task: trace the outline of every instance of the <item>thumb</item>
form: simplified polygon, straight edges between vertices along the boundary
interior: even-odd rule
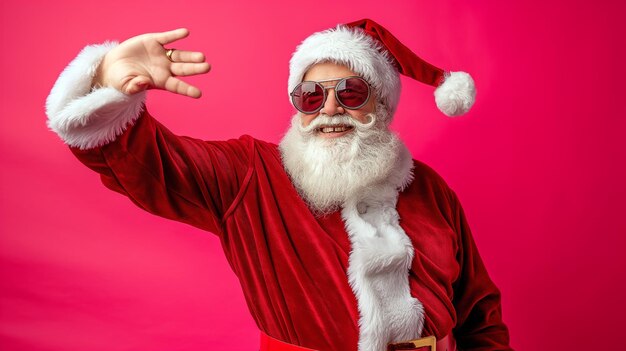
[[[146,90],[152,87],[152,83],[148,77],[142,76],[137,76],[128,82],[125,91],[126,89],[125,93],[129,95],[135,94]]]

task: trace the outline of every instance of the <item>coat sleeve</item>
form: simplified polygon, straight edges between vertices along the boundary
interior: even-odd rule
[[[235,199],[252,170],[251,157],[254,143],[252,138],[248,137],[221,142],[210,142],[175,135],[145,112],[133,125],[114,141],[105,145],[88,150],[72,147],[72,151],[82,163],[100,174],[103,185],[126,196],[139,207],[149,212],[162,217],[183,222],[220,235],[222,219],[230,207],[235,205]]]
[[[452,199],[455,229],[458,234],[459,242],[458,258],[460,266],[460,275],[454,286],[454,296],[453,303],[455,307],[457,318],[457,324],[453,331],[458,344],[458,349],[465,351],[491,351],[512,350],[509,345],[509,335],[508,330],[502,319],[500,291],[489,277],[485,266],[480,256],[472,235],[463,210],[456,195],[452,192]]]
[[[102,58],[116,43],[87,46],[59,76],[46,102],[49,127],[60,136],[82,163],[100,174],[102,181],[108,188],[123,194],[140,207],[156,215],[187,223],[220,235],[224,215],[234,205],[245,179],[249,178],[251,170],[254,140],[248,137],[222,142],[209,142],[175,135],[152,117],[145,109],[145,93],[126,95],[112,88],[92,88],[91,83],[96,70]]]

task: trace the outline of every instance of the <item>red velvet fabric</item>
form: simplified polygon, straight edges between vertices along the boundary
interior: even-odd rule
[[[363,29],[369,35],[380,42],[380,43],[391,55],[394,60],[399,73],[407,76],[426,84],[437,87],[444,81],[444,70],[433,65],[422,59],[402,43],[385,28],[371,19],[364,19],[345,24],[349,27],[354,27]]]
[[[350,244],[339,212],[320,218],[314,217],[297,193],[282,166],[277,146],[245,136],[235,140],[212,142],[176,136],[146,113],[115,142],[90,150],[71,149],[85,165],[100,173],[105,186],[125,195],[140,207],[157,215],[190,224],[216,234],[220,239],[227,259],[240,281],[249,309],[260,330],[277,339],[318,350],[356,350],[358,338],[358,314],[356,300],[346,278]],[[399,197],[397,208],[401,218],[400,223],[413,242],[415,255],[410,274],[411,293],[423,303],[426,311],[425,335],[435,335],[440,338],[453,332],[461,350],[508,350],[508,332],[501,319],[499,292],[488,276],[479,256],[457,197],[437,174],[425,165],[415,161],[415,181]]]

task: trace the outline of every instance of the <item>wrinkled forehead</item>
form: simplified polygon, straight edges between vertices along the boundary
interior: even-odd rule
[[[346,66],[342,64],[329,61],[314,64],[307,70],[303,77],[303,81],[320,81],[345,78],[345,77],[360,76]]]

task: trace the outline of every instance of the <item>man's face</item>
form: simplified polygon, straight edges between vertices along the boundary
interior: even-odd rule
[[[388,129],[388,122],[391,117],[385,105],[377,102],[373,94],[364,106],[356,110],[344,109],[336,100],[333,89],[329,88],[327,100],[319,113],[309,115],[298,112],[292,118],[291,126],[280,143],[280,148],[283,164],[297,190],[315,214],[329,213],[337,209],[354,194],[366,191],[367,187],[380,182],[392,174],[397,163],[402,145],[397,136]],[[316,81],[356,76],[354,72],[344,66],[331,63],[321,63],[310,67],[303,80]],[[334,86],[338,82],[330,81],[319,84]],[[338,126],[341,131],[335,131]]]
[[[343,108],[336,99],[333,87],[326,90],[327,98],[323,107],[319,112],[312,114],[298,113],[300,114],[303,127],[307,127],[313,120],[321,114],[330,116],[343,115],[349,115],[355,120],[361,123],[368,123],[368,113],[375,112],[375,98],[371,96],[366,104],[360,108],[355,110]],[[345,66],[329,62],[319,63],[314,65],[308,70],[303,79],[305,81],[319,81],[337,78],[337,81],[330,81],[319,83],[325,86],[333,86],[342,78],[353,76],[359,76]],[[346,130],[342,131],[331,131],[328,127],[325,132],[322,126],[316,129],[316,136],[324,138],[337,138],[354,132],[353,126],[344,126]]]

